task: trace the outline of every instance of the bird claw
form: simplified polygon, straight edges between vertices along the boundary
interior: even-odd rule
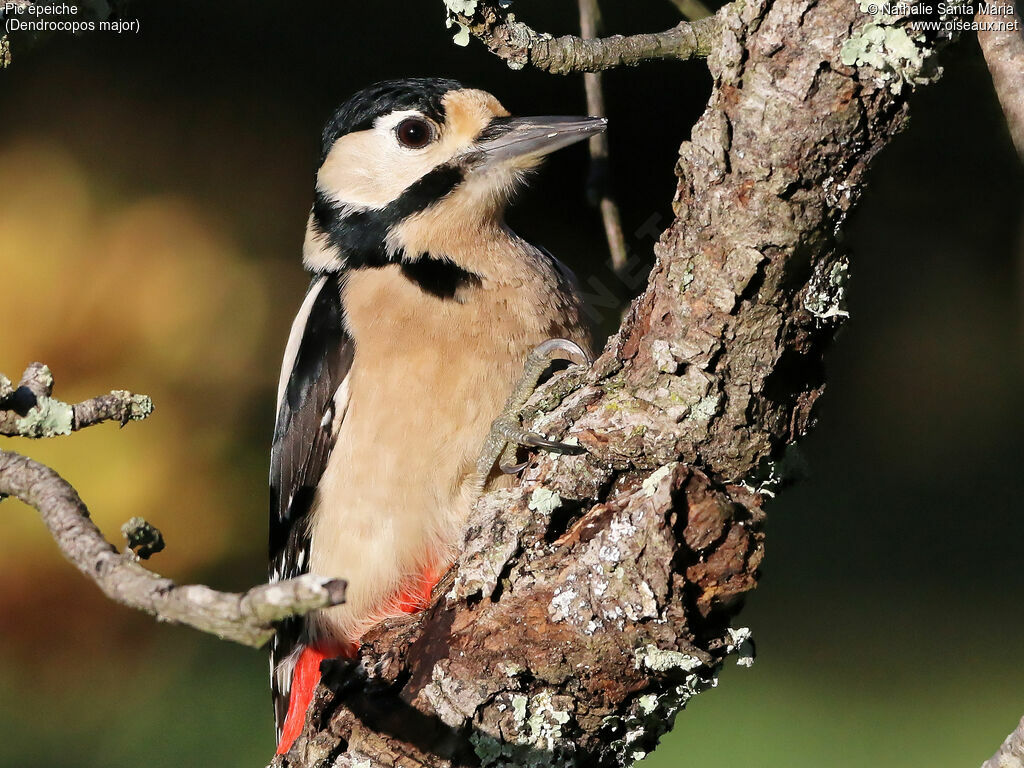
[[[552,360],[565,360],[582,365],[590,365],[593,361],[590,355],[580,346],[571,340],[560,338],[553,338],[547,340],[536,347],[531,353],[531,357],[536,356],[543,359]]]
[[[492,425],[492,433],[497,434],[508,445],[515,445],[530,448],[539,448],[550,452],[562,454],[579,454],[586,451],[580,446],[550,440],[537,433],[523,429],[510,417],[499,417]]]
[[[511,394],[501,415],[493,422],[490,433],[477,464],[477,471],[482,483],[497,462],[502,472],[512,474],[522,471],[528,463],[516,464],[514,452],[509,450],[512,445],[540,449],[559,454],[580,454],[586,451],[580,446],[549,440],[541,435],[523,429],[520,424],[520,411],[536,388],[541,375],[552,360],[565,360],[579,364],[590,364],[591,358],[582,347],[568,339],[555,338],[545,341],[532,350],[527,359],[522,377]]]
[[[527,461],[512,465],[500,463],[498,465],[500,471],[504,474],[513,475],[521,472],[529,465],[530,461]]]

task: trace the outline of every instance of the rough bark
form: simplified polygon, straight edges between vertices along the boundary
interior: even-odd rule
[[[1020,157],[1024,162],[1024,32],[1022,32],[1021,17],[1016,11],[1015,2],[1000,3],[1004,11],[1000,15],[979,12],[975,18],[979,24],[978,39],[991,74],[995,90],[1006,118],[1009,132]]]
[[[980,767],[982,768],[1024,768],[1024,718],[1022,718],[1016,729],[1009,734],[995,754]]]
[[[911,29],[904,18],[869,16],[848,0],[764,0],[734,3],[719,12],[709,65],[715,82],[707,109],[680,150],[674,221],[659,241],[649,285],[592,368],[558,376],[531,400],[532,428],[586,446],[586,456],[536,456],[517,487],[486,495],[474,512],[463,556],[439,587],[428,612],[377,627],[365,639],[359,663],[328,662],[303,735],[275,767],[353,766],[628,765],[652,749],[689,697],[710,685],[729,653],[749,661],[747,631],[729,627],[743,595],[755,587],[764,550],[762,505],[784,472],[784,453],[808,428],[823,388],[822,353],[844,315],[843,300],[847,261],[835,233],[862,192],[868,164],[905,123],[909,92],[930,79],[937,38]]]

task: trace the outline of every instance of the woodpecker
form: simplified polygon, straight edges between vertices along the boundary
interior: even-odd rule
[[[452,80],[431,78],[382,81],[356,94],[336,111],[323,130],[321,157],[303,247],[303,264],[313,278],[290,331],[279,383],[277,417],[271,456],[270,581],[310,572],[348,581],[346,603],[280,625],[271,647],[271,681],[280,754],[286,752],[301,730],[323,658],[354,657],[362,633],[383,619],[425,608],[432,588],[457,554],[462,524],[479,494],[509,478],[493,465],[508,443],[566,452],[574,449],[519,429],[515,415],[539,376],[538,360],[552,355],[580,361],[589,346],[573,275],[550,254],[518,237],[503,221],[509,198],[545,155],[604,130],[606,119],[578,117],[513,118],[494,96]]]

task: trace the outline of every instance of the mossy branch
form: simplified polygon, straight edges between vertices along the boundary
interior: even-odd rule
[[[596,72],[624,65],[635,65],[645,61],[664,59],[683,60],[709,56],[719,28],[718,17],[712,16],[691,22],[684,21],[664,32],[599,38],[568,35],[556,38],[536,30],[515,18],[507,3],[446,0],[450,20],[484,43],[492,52],[505,60],[512,69],[521,69],[528,65],[555,74],[567,74],[575,72]]]
[[[130,421],[144,419],[154,410],[149,396],[118,390],[75,404],[69,404],[52,397],[53,377],[48,367],[35,361],[27,367],[16,389],[9,380],[0,373],[0,435],[12,437],[46,438],[69,434],[74,431],[106,421],[117,420],[122,426]]]

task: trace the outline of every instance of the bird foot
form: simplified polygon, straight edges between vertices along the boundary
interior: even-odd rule
[[[507,401],[503,411],[494,421],[477,463],[477,471],[482,481],[489,475],[496,462],[503,473],[514,474],[525,468],[529,462],[516,463],[516,447],[536,448],[559,454],[579,454],[585,452],[581,446],[549,440],[538,434],[522,428],[520,412],[537,387],[539,379],[550,363],[555,360],[565,360],[583,365],[591,364],[590,356],[577,344],[567,339],[556,338],[547,340],[533,349],[528,357],[521,377]]]

